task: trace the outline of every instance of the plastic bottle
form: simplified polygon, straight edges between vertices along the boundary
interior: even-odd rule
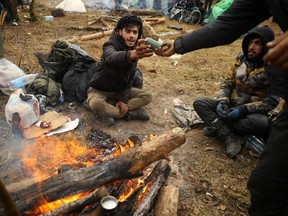
[[[264,143],[256,137],[253,135],[246,135],[245,137],[244,135],[245,142],[246,140],[245,146],[249,149],[253,150],[254,151],[260,155],[261,155],[264,149]]]
[[[44,19],[47,21],[53,21],[54,19],[55,18],[51,15],[47,16],[44,16]]]
[[[63,91],[61,87],[61,85],[59,89],[60,89],[59,92],[60,90],[60,95],[58,100],[60,104],[63,104],[65,100]]]
[[[39,75],[37,72],[36,74],[32,74],[24,75],[13,80],[8,84],[8,88],[12,91],[16,90],[17,89],[23,88],[26,85],[34,81],[35,78],[39,76]]]

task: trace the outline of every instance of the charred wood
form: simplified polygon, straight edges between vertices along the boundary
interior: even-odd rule
[[[158,192],[162,186],[166,181],[171,170],[170,166],[169,166],[167,161],[162,161],[162,164],[158,164],[162,167],[162,173],[157,175],[156,176],[152,181],[149,181],[149,186],[147,190],[148,191],[145,191],[144,195],[141,199],[139,203],[138,202],[135,209],[133,212],[133,216],[143,216],[148,215],[148,213],[152,208],[154,204],[155,197],[157,196]]]
[[[113,159],[96,164],[91,167],[68,171],[51,177],[43,181],[39,184],[34,180],[25,180],[7,186],[7,189],[13,201],[21,213],[34,208],[40,204],[39,200],[43,195],[49,203],[50,202],[66,197],[95,189],[118,180],[134,178],[140,176],[145,168],[154,162],[167,157],[166,155],[176,148],[185,143],[186,139],[185,133],[181,128],[177,127],[138,147],[131,148],[127,150]],[[0,207],[0,214],[4,212]]]
[[[99,202],[103,197],[108,195],[108,192],[106,188],[104,186],[103,188],[97,189],[93,191],[89,194],[73,202],[67,203],[69,204],[64,204],[50,212],[48,212],[42,215],[43,216],[57,216],[63,214],[67,215],[73,212],[81,210],[86,206],[93,204],[93,203],[98,201]]]

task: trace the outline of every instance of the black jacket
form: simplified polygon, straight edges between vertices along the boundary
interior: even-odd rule
[[[264,68],[263,56],[267,53],[267,48],[266,43],[274,39],[274,32],[267,26],[258,28],[254,29],[245,36],[242,42],[242,48],[243,52],[236,57],[236,61],[231,68],[227,70],[224,81],[220,84],[220,90],[218,96],[218,100],[224,100],[229,101],[231,105],[236,106],[244,105],[246,109],[248,114],[257,113],[261,113],[266,114],[277,106],[279,102],[279,96],[271,95],[269,89],[269,81],[266,72]],[[263,47],[262,51],[257,58],[249,59],[248,56],[248,48],[250,39],[256,35],[261,38],[263,43]]]
[[[119,100],[127,104],[130,94],[130,90],[132,86],[135,75],[137,65],[137,61],[132,61],[128,54],[129,49],[125,44],[120,36],[114,31],[107,42],[104,43],[103,48],[103,52],[100,63],[99,61],[96,68],[95,72],[89,84],[89,86],[100,91],[113,92],[119,93]]]
[[[273,15],[274,18],[277,22],[282,30],[284,31],[288,30],[288,0],[234,0],[231,6],[212,23],[204,26],[198,30],[182,36],[175,40],[174,46],[176,53],[183,54],[194,50],[228,44],[231,43],[250,30]],[[233,30],[231,30],[231,26],[233,26]]]
[[[206,25],[198,30],[182,36],[176,39],[174,43],[174,48],[176,53],[183,54],[192,51],[204,48],[208,48],[231,43],[247,32],[272,16],[284,32],[288,30],[288,0],[234,0],[231,6],[212,23]],[[282,69],[273,67],[266,67],[266,69],[270,83],[270,88],[274,95],[278,95],[288,101],[288,72]]]

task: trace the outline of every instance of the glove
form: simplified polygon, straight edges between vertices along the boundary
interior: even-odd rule
[[[220,101],[217,106],[216,109],[216,111],[219,117],[223,119],[225,119],[228,112],[228,105],[226,101]]]
[[[239,119],[247,115],[247,108],[243,105],[239,105],[241,106],[234,107],[230,109],[229,110],[227,114],[226,119],[231,120]]]

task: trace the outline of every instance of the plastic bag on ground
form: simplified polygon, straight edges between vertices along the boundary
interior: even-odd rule
[[[4,94],[8,95],[12,94],[13,91],[9,90],[8,85],[10,82],[11,81],[21,76],[25,75],[25,72],[16,65],[8,60],[4,58],[1,58],[0,61],[0,89]]]
[[[24,96],[28,99],[26,101],[22,99],[21,100],[20,94],[23,94],[22,90],[17,90],[11,94],[7,103],[5,107],[5,114],[7,123],[11,126],[11,127],[16,125],[23,129],[31,127],[34,123],[38,121],[40,113],[39,110],[39,103],[35,96],[28,94]]]

